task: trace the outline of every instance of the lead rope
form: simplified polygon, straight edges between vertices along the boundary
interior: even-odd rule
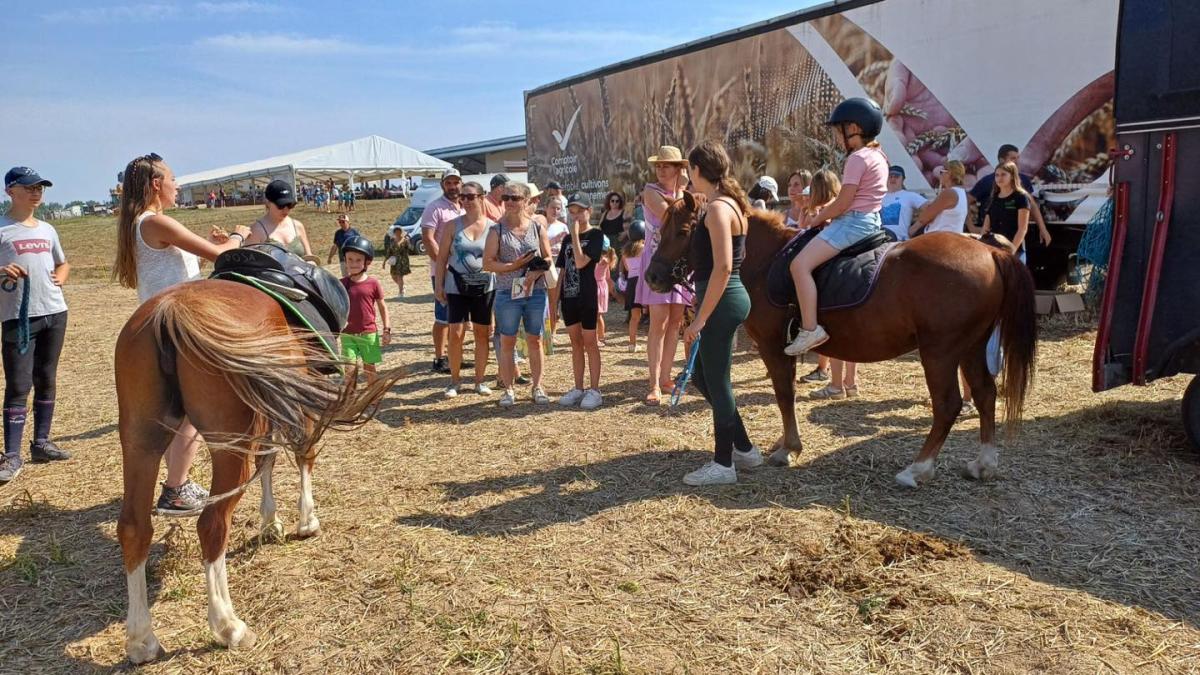
[[[673,408],[677,407],[686,389],[688,383],[693,373],[701,337],[698,335],[695,341],[692,343],[687,364],[683,372],[678,375],[670,399],[670,407]]]
[[[19,310],[17,332],[18,353],[23,356],[28,352],[31,339],[31,332],[29,316],[30,290],[30,282],[27,276],[22,279],[22,295]]]

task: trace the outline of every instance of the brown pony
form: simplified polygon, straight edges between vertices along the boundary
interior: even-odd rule
[[[235,614],[227,586],[225,551],[234,508],[248,484],[260,475],[263,481],[263,531],[281,533],[270,488],[270,474],[277,450],[293,452],[301,471],[300,521],[297,536],[312,536],[320,527],[313,511],[310,479],[318,441],[327,428],[365,422],[399,373],[386,375],[362,392],[356,392],[356,373],[351,370],[341,382],[316,371],[337,364],[302,335],[293,334],[279,305],[266,294],[248,286],[228,281],[208,280],[178,285],[143,304],[126,323],[116,343],[115,368],[123,460],[124,498],[118,524],[129,593],[126,651],[132,663],[145,663],[164,653],[152,630],[144,569],[153,532],[151,520],[155,488],[162,454],[184,415],[205,439],[212,456],[212,494],[197,521],[209,601],[208,623],[217,641],[231,648],[251,647],[257,638]],[[257,461],[257,473],[251,477],[251,457]]]
[[[913,488],[932,477],[937,455],[963,405],[956,372],[962,368],[980,414],[981,453],[966,465],[966,475],[980,480],[995,474],[999,454],[994,442],[997,387],[986,363],[986,344],[997,322],[1004,351],[1003,384],[1007,429],[1010,435],[1019,425],[1026,394],[1032,381],[1036,347],[1036,323],[1033,280],[1025,267],[1012,253],[964,235],[932,233],[895,246],[885,258],[872,294],[858,307],[819,312],[819,320],[832,337],[815,351],[840,360],[873,363],[918,350],[933,406],[933,425],[913,463],[895,476],[899,483]],[[784,226],[779,213],[751,211],[741,278],[751,297],[752,307],[745,325],[767,367],[783,419],[783,435],[773,446],[770,463],[786,467],[791,453],[802,451],[794,407],[795,359],[783,353],[791,311],[774,306],[767,298],[766,277],[771,261],[796,232]],[[696,199],[689,193],[671,205],[664,219],[659,247],[642,278],[657,291],[680,281],[690,269],[686,259],[692,233],[701,211]]]

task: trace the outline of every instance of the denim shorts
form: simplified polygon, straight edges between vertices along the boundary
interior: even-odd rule
[[[447,305],[437,300],[435,295],[434,302],[434,318],[435,324],[445,325],[449,323],[449,311]],[[435,285],[435,281],[431,277],[431,283]]]
[[[841,251],[881,230],[881,220],[878,212],[868,214],[856,211],[848,211],[835,219],[822,229],[817,238],[821,239],[837,250]]]
[[[497,291],[494,304],[496,320],[496,330],[501,335],[511,337],[516,336],[523,321],[525,333],[529,336],[540,337],[543,331],[543,325],[547,304],[547,296],[545,288],[535,288],[529,297],[513,300],[511,291],[507,289]]]

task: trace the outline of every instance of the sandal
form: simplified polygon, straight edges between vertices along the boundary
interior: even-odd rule
[[[660,398],[661,394],[657,392],[651,392],[646,395],[644,402],[645,405],[654,407],[660,405]]]

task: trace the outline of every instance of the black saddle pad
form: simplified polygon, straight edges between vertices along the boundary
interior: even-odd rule
[[[845,249],[837,256],[814,270],[814,279],[818,288],[818,306],[823,310],[850,308],[863,303],[872,291],[884,258],[894,245],[886,232],[880,232]],[[794,238],[780,250],[772,261],[767,274],[767,293],[769,301],[777,307],[787,308],[797,305],[796,290],[789,271],[789,265],[804,246],[816,236],[817,230],[810,230]]]
[[[270,285],[303,291],[307,298],[293,303],[304,315],[318,317],[331,334],[336,335],[344,328],[348,317],[349,301],[348,294],[339,279],[320,267],[309,263],[275,243],[263,243],[250,245],[224,252],[215,260],[214,271],[210,277],[239,281],[237,275],[253,278]],[[322,327],[313,322],[318,329]]]

